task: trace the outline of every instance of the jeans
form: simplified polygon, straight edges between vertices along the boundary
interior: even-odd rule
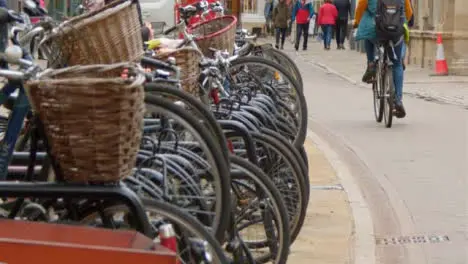
[[[323,34],[324,46],[327,47],[325,48],[330,47],[332,38],[333,30],[333,25],[322,25],[322,30]]]
[[[271,34],[273,33],[272,24],[272,20],[271,18],[267,18],[266,21],[265,26],[266,24],[266,32],[267,34]]]
[[[406,55],[407,48],[406,43],[403,43],[402,46],[402,54],[401,56],[403,64],[404,64],[404,62]]]
[[[396,59],[391,56],[390,57],[393,64],[393,79],[395,88],[396,98],[396,103],[401,105],[403,93],[404,72],[403,70],[402,57],[404,50],[403,46],[405,45],[403,40],[402,42],[394,47]],[[368,62],[375,62],[375,50],[376,50],[374,42],[370,40],[365,40],[365,48]]]
[[[347,33],[347,29],[348,21],[347,19],[337,19],[336,26],[336,41],[338,46],[342,45],[344,44]]]
[[[285,40],[286,36],[287,28],[277,28],[276,31],[276,44],[278,47],[280,44],[282,48],[284,45]],[[281,38],[281,44],[280,41],[280,36]]]
[[[287,35],[289,36],[290,35],[292,31],[293,21],[291,20],[290,19],[287,30]]]
[[[305,36],[304,37],[303,48],[304,50],[307,49],[308,35],[309,27],[309,23],[304,23],[306,24],[297,24],[295,49],[298,49],[300,43],[301,35]]]

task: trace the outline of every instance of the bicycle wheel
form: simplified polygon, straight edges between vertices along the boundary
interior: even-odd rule
[[[172,144],[176,150],[179,145],[186,147],[192,142],[195,152],[200,153],[210,166],[204,173],[199,175],[201,178],[200,184],[203,184],[202,189],[206,190],[206,194],[211,194],[212,197],[205,197],[207,203],[212,204],[212,212],[205,212],[213,217],[212,222],[210,226],[215,234],[215,237],[222,241],[228,224],[230,201],[230,183],[228,162],[224,156],[218,142],[212,133],[203,126],[199,118],[198,118],[185,109],[164,98],[146,94],[145,100],[147,113],[160,118],[158,119],[154,118],[155,123],[159,120],[164,120],[164,123],[171,125],[172,132],[168,134],[175,133],[179,133],[174,141],[162,141],[163,145],[167,145]],[[155,137],[157,142],[161,142],[161,136],[167,129],[160,131],[156,128],[154,132],[161,133]],[[195,199],[201,199],[204,197],[199,197]],[[198,214],[199,212],[193,211]],[[157,127],[158,125],[152,125]]]
[[[272,130],[266,128],[262,128],[261,132],[272,137],[281,142],[283,146],[293,153],[299,166],[301,167],[303,176],[304,176],[305,180],[306,198],[310,197],[309,196],[310,188],[309,184],[306,184],[309,182],[308,163],[308,159],[304,147],[297,149],[292,145],[280,134]]]
[[[306,213],[308,200],[308,193],[309,189],[303,171],[298,162],[298,158],[293,154],[283,142],[265,133],[250,132],[256,147],[256,153],[258,157],[258,166],[273,182],[275,186],[283,197],[289,218],[291,242],[292,244],[302,228]],[[232,140],[236,155],[246,158],[243,144],[243,140],[238,140],[236,136],[231,133],[227,133],[227,137]]]
[[[162,224],[172,224],[176,232],[178,251],[177,257],[180,263],[202,263],[194,260],[194,255],[201,245],[203,247],[207,246],[207,252],[213,257],[213,263],[220,264],[229,263],[218,241],[195,218],[172,205],[160,201],[142,198],[142,202],[149,218],[154,235],[152,239],[158,242],[159,228]],[[115,229],[133,229],[133,216],[129,213],[128,208],[124,205],[113,203],[106,205],[102,205],[100,209],[94,208],[90,208],[85,212],[83,212],[80,222],[82,224]]]
[[[275,91],[278,91],[279,95],[276,99],[283,102],[293,111],[298,122],[297,134],[294,137],[294,146],[298,148],[303,145],[306,136],[307,128],[307,104],[303,93],[302,88],[294,78],[285,68],[278,64],[262,57],[248,56],[250,57],[240,57],[231,62],[230,71],[232,76],[241,72],[249,71],[261,79],[261,81],[273,87]],[[281,83],[276,83],[278,78],[274,77],[278,72],[280,75]],[[259,75],[258,71],[262,71],[266,75]]]
[[[189,109],[189,111],[198,117],[203,118],[203,125],[207,126],[211,131],[219,142],[219,146],[220,146],[225,157],[228,162],[229,160],[229,151],[226,143],[226,139],[222,130],[217,121],[210,110],[202,103],[195,97],[177,88],[173,85],[165,83],[146,83],[144,88],[146,93],[151,95],[158,96],[164,96],[175,99],[181,100]]]
[[[266,158],[261,166],[267,175],[272,179],[282,196],[288,211],[291,235],[291,243],[293,243],[300,232],[305,219],[309,194],[308,175],[304,175],[301,167],[294,155],[283,142],[269,135],[260,133],[252,132],[252,136],[257,146],[263,149]]]
[[[384,81],[385,85],[383,86],[384,110],[384,117],[385,125],[388,129],[392,127],[393,117],[394,104],[395,92],[394,94],[395,89],[394,87],[393,72],[391,67],[387,66],[385,70],[384,77]]]
[[[379,59],[376,71],[376,73],[377,71],[375,83],[374,81],[372,85],[373,95],[374,113],[376,121],[376,122],[381,123],[383,119],[384,109],[384,98],[383,94],[384,86],[384,70],[381,62]]]
[[[237,199],[237,205],[234,209],[236,213],[234,215],[241,240],[245,243],[256,263],[264,263],[271,262],[277,264],[282,264],[286,263],[289,251],[290,241],[288,214],[281,195],[273,183],[263,171],[246,160],[236,156],[231,156],[232,172],[232,186],[233,194]],[[264,238],[251,238],[251,236],[260,232],[264,233]],[[256,211],[252,210],[255,204],[259,207]]]
[[[276,49],[273,49],[272,47],[267,49],[263,49],[263,57],[266,58],[270,58],[274,60],[276,62],[282,65],[284,65],[295,78],[303,89],[303,80],[299,69],[295,63],[288,55],[281,51]]]

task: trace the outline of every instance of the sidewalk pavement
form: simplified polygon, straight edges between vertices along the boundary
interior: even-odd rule
[[[434,72],[430,69],[423,69],[412,65],[408,65],[405,74],[405,80],[404,93],[410,95],[433,101],[437,101],[457,105],[468,108],[468,76],[429,76]],[[308,51],[302,51],[294,52],[292,44],[286,45],[285,51],[295,59],[300,59],[319,67],[332,74],[334,74],[358,86],[370,87],[368,85],[361,82],[362,76],[365,70],[366,64],[366,59],[365,54],[352,50],[347,47],[347,50],[337,50],[333,45],[330,51],[323,50],[323,44],[310,37]]]
[[[291,253],[287,263],[302,264],[316,263],[325,264],[345,264],[352,263],[352,249],[353,243],[352,236],[354,229],[354,223],[351,210],[346,192],[342,188],[334,170],[320,150],[316,147],[312,141],[306,139],[305,147],[309,160],[309,176],[311,188],[310,200],[304,225],[297,239],[291,248]]]

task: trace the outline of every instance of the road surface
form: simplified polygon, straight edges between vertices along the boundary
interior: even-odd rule
[[[388,129],[382,124],[377,124],[374,119],[371,90],[356,86],[332,74],[328,74],[318,67],[296,58],[304,79],[304,87],[309,109],[309,128],[329,143],[349,167],[370,207],[376,239],[377,263],[394,264],[404,263],[413,264],[468,264],[468,162],[468,111],[460,106],[432,102],[406,96],[404,100],[407,111],[407,119],[395,120],[393,128]]]

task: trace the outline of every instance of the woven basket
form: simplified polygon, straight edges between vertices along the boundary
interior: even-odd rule
[[[231,55],[234,49],[236,25],[237,21],[236,16],[224,16],[196,24],[191,28],[191,33],[200,36],[196,38],[196,42],[199,47],[204,55],[210,57],[213,55],[209,48],[220,50],[227,50]]]
[[[187,92],[195,96],[199,96],[199,79],[201,72],[199,64],[203,57],[201,53],[195,49],[191,48],[182,48],[174,51],[165,53],[161,53],[157,55],[156,59],[164,61],[170,57],[174,57],[176,61],[176,65],[180,68],[180,77],[182,89]]]
[[[143,44],[142,40],[141,27],[137,5],[129,1],[117,1],[108,5],[103,8],[71,19],[63,23],[58,28],[54,29],[54,33],[47,37],[44,41],[43,47],[47,58],[54,68],[68,66],[98,64],[111,64],[115,63],[140,60],[143,54]]]
[[[125,63],[120,64],[77,66],[56,70],[48,70],[42,74],[39,80],[28,82],[26,88],[33,110],[38,113],[43,123],[52,154],[58,163],[66,181],[83,183],[88,182],[115,182],[130,175],[135,162],[141,139],[144,111],[144,91],[143,84],[145,80],[144,75],[136,74],[132,79],[122,79],[120,75],[124,69],[129,69],[130,73],[138,72],[136,65]],[[110,76],[112,72],[114,76],[105,78],[101,76]]]

